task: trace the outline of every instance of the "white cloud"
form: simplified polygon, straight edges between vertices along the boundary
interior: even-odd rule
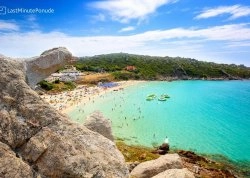
[[[171,56],[178,56],[193,57],[199,59],[213,59],[223,52],[224,57],[231,57],[233,52],[238,54],[240,50],[238,46],[236,47],[231,46],[227,48],[227,44],[238,42],[238,44],[242,44],[245,42],[249,43],[250,39],[250,28],[248,24],[233,24],[231,25],[217,26],[208,28],[198,29],[188,29],[178,28],[163,30],[148,31],[143,33],[132,35],[108,36],[94,36],[90,37],[82,36],[71,36],[63,33],[57,32],[43,33],[39,31],[35,31],[27,33],[12,32],[10,33],[1,33],[0,38],[0,53],[8,56],[19,57],[28,57],[38,55],[45,50],[59,46],[66,46],[75,56],[83,56],[107,53],[122,52],[162,56],[170,55]],[[225,53],[226,53],[231,55],[226,56]],[[250,55],[250,51],[246,54]]]
[[[250,16],[250,7],[246,6],[238,5],[235,5],[231,6],[222,6],[210,9],[203,10],[200,14],[195,17],[197,19],[201,19],[215,17],[224,14],[229,14],[230,16],[229,20],[230,19],[231,20],[246,16]]]
[[[9,31],[18,31],[19,30],[19,26],[15,23],[11,22],[7,22],[7,21],[0,20],[0,30]]]
[[[126,32],[135,30],[135,27],[133,26],[129,26],[124,28],[123,27],[120,31],[119,29],[119,32]]]
[[[106,0],[102,1],[98,1],[91,3],[92,7],[106,11],[110,14],[113,20],[115,20],[119,21],[123,23],[126,23],[133,19],[137,19],[141,20],[144,19],[150,14],[154,13],[159,7],[169,3],[173,3],[177,1],[175,0]]]
[[[229,25],[217,26],[208,28],[200,29],[189,29],[177,28],[166,30],[160,30],[150,31],[136,35],[133,36],[133,38],[138,39],[143,39],[146,41],[158,41],[177,38],[176,39],[188,38],[192,38],[210,40],[219,40],[217,41],[223,40],[230,41],[249,40],[250,38],[250,29],[247,24],[231,24],[233,25]]]

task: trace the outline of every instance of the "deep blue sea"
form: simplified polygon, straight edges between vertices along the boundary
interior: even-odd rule
[[[80,105],[68,113],[71,118],[78,122],[82,122],[86,116],[95,110],[99,110],[103,112],[106,117],[110,118],[112,122],[113,132],[116,137],[123,138],[127,143],[132,144],[148,146],[153,146],[161,144],[168,135],[171,148],[186,149],[206,154],[217,154],[225,156],[234,161],[250,161],[250,81],[174,81],[172,82],[146,82],[131,86],[119,91],[114,91],[98,97],[88,103]],[[159,101],[157,99],[150,101],[146,101],[146,97],[150,94],[155,94],[158,98],[162,94],[167,94],[171,97],[166,101]],[[79,112],[79,109],[84,111]]]

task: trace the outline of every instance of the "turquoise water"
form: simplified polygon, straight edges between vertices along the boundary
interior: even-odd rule
[[[120,91],[114,91],[98,97],[89,103],[80,105],[68,113],[71,118],[76,121],[82,122],[86,116],[95,110],[99,110],[103,112],[105,116],[112,120],[113,133],[116,137],[123,138],[128,143],[149,146],[153,146],[157,144],[161,144],[166,136],[168,136],[172,148],[193,150],[199,153],[223,155],[235,161],[250,161],[250,81],[176,81],[172,82],[147,82],[138,84],[124,89]],[[168,94],[171,98],[164,102],[156,100],[150,101],[145,101],[148,94],[155,94],[159,96],[162,94]]]

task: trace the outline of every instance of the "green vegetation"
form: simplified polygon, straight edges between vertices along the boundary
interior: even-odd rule
[[[48,91],[53,89],[53,87],[54,87],[52,83],[46,82],[48,81],[42,80],[44,81],[39,82],[40,87],[43,88],[43,89]]]
[[[133,72],[123,71],[115,71],[117,72],[113,72],[112,74],[116,80],[127,80],[132,79],[136,80],[140,79],[140,76],[137,74]]]
[[[47,90],[45,91],[56,92],[65,91],[70,90],[72,90],[77,87],[76,86],[73,82],[70,81],[66,82],[61,82],[60,80],[56,80],[52,83],[51,83],[47,81],[44,80],[38,83],[42,89]]]
[[[176,153],[183,157],[185,161],[189,163],[184,165],[188,168],[192,170],[194,164],[199,165],[203,170],[205,169],[211,173],[213,172],[214,177],[222,177],[222,175],[226,176],[227,175],[231,175],[231,173],[233,173],[237,175],[245,177],[249,177],[249,164],[248,162],[244,163],[235,162],[224,157],[217,155],[218,156],[212,155],[199,155],[194,153],[194,155],[189,158],[181,155],[179,152],[180,150],[176,149],[172,149],[168,152],[171,153]],[[150,148],[149,148],[137,145],[127,145],[124,141],[124,140],[120,138],[116,138],[116,145],[119,150],[120,150],[124,157],[126,162],[136,162],[134,161],[142,162],[156,159],[160,157],[160,155],[152,153],[152,151],[156,149]],[[199,175],[199,177],[208,177],[206,171],[201,171]],[[229,172],[230,169],[230,173]]]
[[[161,155],[150,153],[154,150],[149,148],[140,146],[133,146],[127,145],[123,142],[121,141],[117,141],[116,144],[118,148],[121,152],[125,158],[125,161],[128,162],[136,162],[134,161],[142,162],[156,159]]]
[[[73,82],[69,81],[67,82],[63,82],[65,87],[62,89],[68,90],[72,90],[76,88],[76,86]]]
[[[82,71],[103,72],[107,72],[112,73],[115,79],[120,80],[134,79],[151,80],[165,80],[169,78],[177,78],[181,79],[196,78],[205,78],[203,79],[218,78],[237,79],[241,78],[246,79],[250,78],[250,68],[246,67],[243,65],[236,65],[218,64],[210,62],[206,62],[198,61],[194,59],[186,58],[174,57],[176,58],[168,57],[155,57],[151,56],[135,55],[122,53],[113,54],[101,55],[90,57],[82,57],[75,65],[78,70]],[[128,66],[133,66],[137,69],[133,70],[128,70],[124,69]]]

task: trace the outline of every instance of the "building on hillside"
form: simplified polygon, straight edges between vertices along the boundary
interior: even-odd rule
[[[45,79],[45,80],[49,82],[53,82],[57,80],[59,80],[65,82],[71,81],[75,81],[81,76],[83,76],[83,73],[79,72],[81,71],[76,70],[76,68],[74,66],[66,65],[64,70],[60,71],[59,73],[55,73],[51,74],[52,75]]]
[[[136,69],[136,67],[134,66],[127,66],[126,65],[125,70],[130,71],[135,71]]]

